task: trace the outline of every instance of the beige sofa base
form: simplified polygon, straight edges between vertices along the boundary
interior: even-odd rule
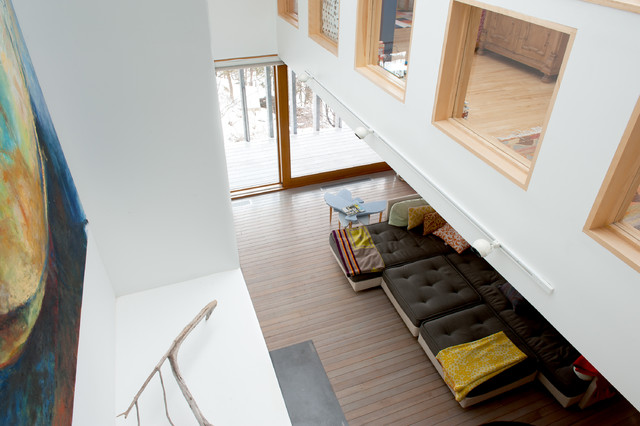
[[[379,286],[381,283],[382,279],[381,277],[377,277],[366,280],[356,281],[353,280],[348,277],[343,265],[341,261],[337,256],[335,252],[329,248],[330,251],[336,260],[345,277],[351,286],[354,291],[357,292]]]
[[[414,325],[406,314],[400,306],[389,289],[387,283],[382,278],[381,282],[381,286],[384,291],[399,315],[411,333],[414,337],[418,337],[419,332],[419,328]]]

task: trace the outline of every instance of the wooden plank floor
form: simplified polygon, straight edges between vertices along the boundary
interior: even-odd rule
[[[463,409],[457,404],[415,339],[409,332],[381,289],[377,288],[357,293],[353,292],[336,263],[328,247],[329,226],[329,210],[324,202],[322,185],[318,185],[261,195],[234,201],[233,208],[242,269],[269,349],[275,349],[312,339],[350,425],[407,425],[411,424],[438,425],[476,425],[495,420],[521,421],[536,425],[607,425],[640,424],[640,415],[627,401],[620,397],[596,405],[586,410],[564,409],[536,382],[468,409]],[[323,185],[329,192],[337,192],[338,188],[345,187],[366,201],[383,200],[415,192],[407,185],[388,172],[352,180],[343,186]],[[332,227],[338,226],[335,216]]]
[[[551,100],[556,81],[545,83],[541,81],[542,74],[534,69],[491,52],[487,52],[481,56],[475,53],[466,98],[469,104],[469,114],[466,120],[472,128],[480,134],[492,136],[497,138],[509,136],[511,134],[529,130],[538,126],[542,126]]]
[[[331,129],[323,129],[319,132],[304,132],[290,135],[292,176],[297,177],[329,171],[381,162],[382,160],[365,142],[357,138],[352,130],[346,127]],[[229,180],[231,190],[238,190],[256,186],[279,183],[278,151],[275,139],[268,139],[249,142],[225,142],[225,147]]]

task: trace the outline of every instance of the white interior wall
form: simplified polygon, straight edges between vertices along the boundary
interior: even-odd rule
[[[215,83],[206,0],[171,1],[167,0],[114,1],[106,3],[71,0],[61,2],[15,0],[15,9],[54,123],[116,295],[125,294],[238,267],[238,263]]]
[[[91,231],[88,229],[88,246],[84,280],[76,375],[73,415],[73,423],[79,425],[113,425],[115,420],[114,414],[115,406],[115,356],[116,332],[115,328],[116,300],[112,286],[105,269]]]
[[[185,282],[120,297],[117,301],[116,413],[124,412],[148,376],[183,328],[211,301],[217,300],[218,304],[208,320],[202,320],[185,339],[180,348],[178,359],[181,373],[198,406],[209,422],[218,425],[289,425],[290,421],[268,351],[241,271],[237,269]],[[175,425],[197,425],[196,420],[179,389],[174,378],[168,360],[161,369],[171,418]],[[156,375],[138,400],[142,424],[167,424],[160,382]],[[135,410],[128,418],[118,417],[116,424],[137,424]]]
[[[426,197],[465,238],[471,241],[484,235],[429,185],[428,180],[435,182],[452,200],[556,289],[550,296],[503,254],[495,253],[486,258],[531,301],[636,407],[640,408],[640,374],[633,368],[640,345],[636,328],[640,321],[640,311],[636,307],[640,294],[640,274],[584,234],[582,229],[640,92],[640,81],[637,77],[640,61],[640,15],[579,1],[556,1],[494,0],[492,4],[575,28],[577,33],[529,189],[523,190],[434,127],[431,121],[449,2],[416,2],[406,101],[401,103],[354,70],[357,1],[341,2],[339,57],[334,56],[307,37],[307,1],[299,0],[299,30],[280,18],[277,23],[279,56],[297,72],[308,71],[325,87],[376,131],[385,141],[369,136],[369,144],[419,192]]]
[[[277,11],[276,0],[237,0],[233,1],[223,0],[207,0],[209,4],[209,14],[213,36],[212,41],[214,53],[214,59],[218,60],[222,59],[239,58],[277,54],[276,31],[276,21]]]

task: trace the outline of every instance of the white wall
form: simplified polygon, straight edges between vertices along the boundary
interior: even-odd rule
[[[88,246],[84,282],[79,339],[73,417],[73,423],[79,425],[113,425],[115,420],[114,414],[115,406],[115,352],[116,337],[115,328],[116,300],[111,283],[106,273],[90,228],[88,234]]]
[[[277,4],[275,0],[207,0],[209,5],[209,12],[212,31],[212,41],[215,60],[222,59],[239,58],[277,54],[276,29]]]
[[[108,273],[117,295],[129,293],[237,267],[238,261],[231,211],[212,59],[206,0],[151,0],[98,2],[74,0],[60,2],[15,0],[15,9],[55,126]]]
[[[145,380],[181,331],[210,301],[217,300],[218,304],[208,320],[201,321],[185,339],[179,352],[178,360],[182,375],[198,406],[208,421],[216,425],[286,425],[290,423],[286,408],[262,333],[241,272],[237,269],[177,284],[120,297],[117,301],[116,413],[124,412]],[[196,421],[176,383],[167,360],[162,369],[170,415],[175,425],[197,425]],[[142,424],[167,424],[159,379],[156,375],[140,398],[139,407]],[[118,417],[116,424],[136,424],[135,408],[128,418]]]
[[[636,407],[640,408],[640,373],[633,367],[640,349],[637,327],[640,322],[640,274],[585,235],[582,229],[640,92],[637,71],[640,67],[640,15],[579,1],[556,1],[494,0],[492,4],[576,28],[577,34],[529,189],[524,191],[431,125],[431,121],[449,2],[416,2],[413,38],[405,104],[399,102],[354,70],[356,1],[342,1],[339,56],[335,57],[307,37],[307,1],[299,0],[300,28],[295,28],[281,19],[277,22],[279,56],[297,72],[307,70],[323,85],[381,135],[386,142],[370,138],[369,142],[408,182],[428,199],[469,241],[481,237],[481,232],[430,187],[424,176],[432,180],[494,236],[555,287],[555,292],[549,296],[503,254],[494,254],[487,259],[527,297]]]

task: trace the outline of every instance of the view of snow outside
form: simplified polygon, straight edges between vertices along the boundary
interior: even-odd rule
[[[234,142],[245,141],[243,117],[242,94],[240,82],[240,69],[217,71],[217,86],[224,137],[227,142]],[[275,137],[269,134],[268,117],[266,103],[266,72],[265,67],[243,68],[244,73],[249,126],[250,130],[250,140],[263,140]],[[272,112],[272,123],[275,123],[275,112]]]
[[[241,69],[217,70],[217,86],[224,138],[230,187],[232,191],[277,183],[279,182],[279,172],[274,89],[274,67],[253,67]],[[293,177],[367,164],[381,161],[377,155],[346,126],[327,104],[322,101],[318,102],[319,131],[314,130],[314,111],[315,97],[311,88],[302,82],[296,81],[295,101],[296,117],[290,114],[290,130],[291,164]],[[243,111],[241,79],[241,71],[244,75],[249,136],[247,141]],[[289,94],[293,79],[290,71],[289,78]],[[271,118],[270,120],[268,104],[271,99]],[[271,97],[267,96],[267,87],[271,88]],[[267,85],[267,74],[271,80]]]
[[[271,72],[272,132],[269,129],[267,86],[265,67],[244,68],[248,119],[250,131],[249,141],[271,139],[275,138],[275,110],[273,86],[273,71]],[[225,141],[232,142],[246,141],[244,131],[242,100],[242,96],[240,84],[240,70],[223,70],[217,72],[217,84]],[[296,118],[298,132],[313,132],[313,110],[314,94],[310,87],[300,81],[296,81]],[[338,118],[328,105],[321,101],[320,118],[320,129],[335,128]],[[290,119],[290,127],[293,134],[294,121]],[[293,79],[289,78],[289,87]]]

